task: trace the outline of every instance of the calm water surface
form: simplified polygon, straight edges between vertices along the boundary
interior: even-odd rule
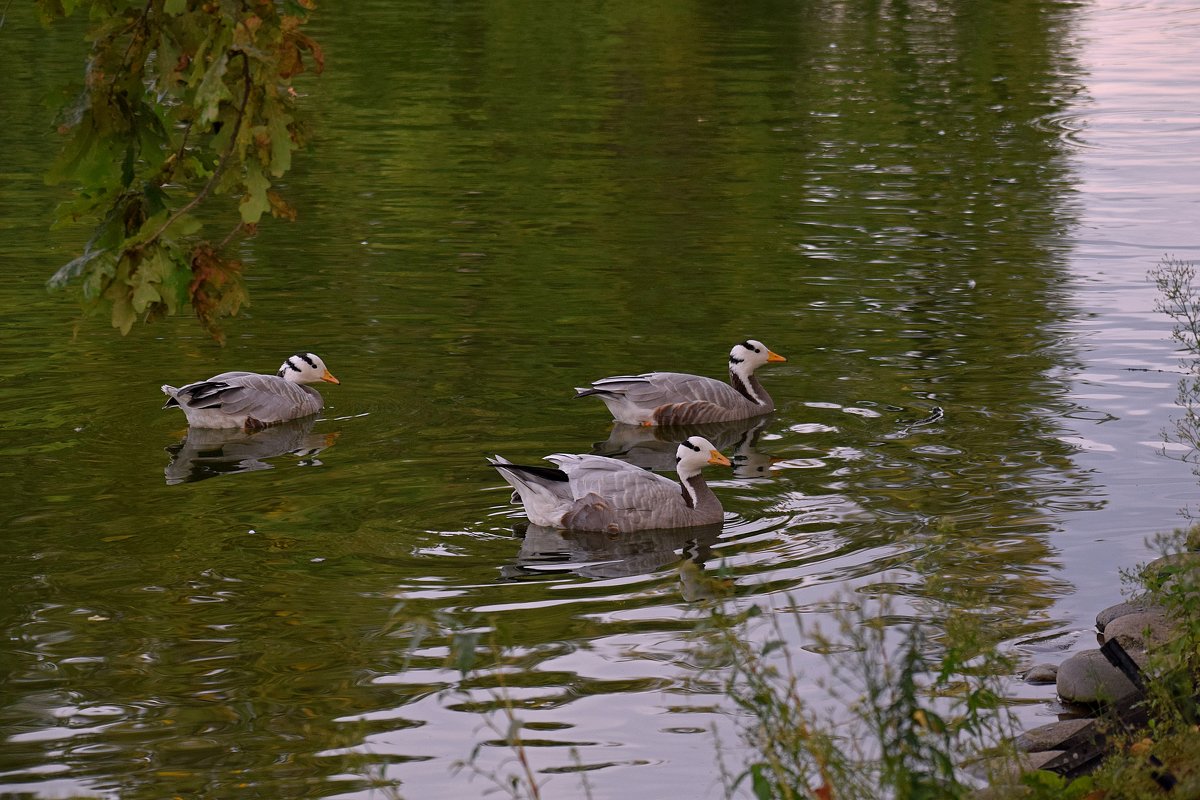
[[[741,600],[825,622],[833,609],[890,597],[899,614],[938,626],[953,609],[976,613],[1001,646],[1044,661],[1087,646],[1094,611],[1119,599],[1119,570],[1149,556],[1145,536],[1175,526],[1198,493],[1184,453],[1167,440],[1180,368],[1145,274],[1165,254],[1198,257],[1194,214],[1200,185],[1200,13],[1175,2],[883,4],[377,3],[323,10],[312,27],[330,55],[327,74],[304,83],[316,138],[288,179],[301,222],[270,225],[244,247],[253,301],[219,349],[187,318],[118,335],[41,286],[85,234],[46,228],[66,189],[41,183],[56,144],[43,98],[77,75],[83,52],[70,25],[47,31],[14,6],[0,31],[1,168],[0,469],[6,488],[0,602],[6,645],[0,649],[0,791],[14,797],[383,797],[452,798],[482,795],[490,782],[450,768],[497,734],[483,725],[499,685],[516,701],[548,797],[597,797],[721,796],[713,729],[736,762],[737,732],[716,673],[702,671],[695,629],[706,613],[677,567],[686,558],[731,577]],[[714,432],[738,468],[711,475],[727,512],[721,529],[615,538],[529,529],[483,458],[597,450],[657,464],[663,445],[650,434],[613,428],[601,404],[571,400],[571,387],[608,374],[664,368],[721,376],[729,346],[752,335],[789,358],[762,375],[780,408],[772,417]],[[187,433],[181,415],[160,410],[158,387],[237,368],[270,371],[299,348],[318,351],[344,383],[326,388],[321,419],[245,442]],[[449,631],[472,631],[512,650],[465,681],[447,662]],[[790,642],[815,703],[830,666],[809,640]],[[485,745],[479,766],[502,771],[507,750]],[[1013,684],[1016,698],[1047,701],[1051,692]],[[1033,722],[1055,709],[1032,701],[1019,712]]]

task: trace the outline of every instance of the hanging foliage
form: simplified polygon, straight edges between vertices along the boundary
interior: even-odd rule
[[[137,319],[152,320],[190,306],[208,331],[219,340],[218,319],[235,313],[247,300],[240,262],[225,252],[236,236],[253,234],[264,214],[294,220],[296,211],[272,187],[291,167],[292,154],[303,142],[291,79],[308,69],[319,73],[325,64],[320,46],[301,29],[315,6],[314,0],[151,0],[135,4],[122,0],[38,0],[47,23],[85,8],[89,16],[88,40],[91,44],[82,91],[62,113],[59,128],[65,142],[46,180],[77,186],[73,199],[58,207],[56,226],[79,222],[96,225],[81,254],[60,268],[47,283],[52,289],[78,282],[87,309],[110,309],[113,326],[126,334]],[[202,237],[199,210],[216,197],[236,201],[238,216],[217,242]],[[204,218],[212,227],[220,216],[205,208]]]

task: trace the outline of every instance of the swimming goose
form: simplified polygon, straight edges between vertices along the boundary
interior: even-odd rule
[[[773,352],[760,342],[752,339],[735,345],[729,355],[729,385],[707,377],[675,372],[654,372],[631,376],[614,376],[592,382],[590,388],[577,388],[576,397],[596,395],[606,404],[616,421],[636,425],[689,425],[737,420],[768,413],[774,410],[774,402],[754,375],[755,369],[769,362],[783,362],[787,359]]]
[[[677,528],[717,523],[723,520],[721,504],[702,478],[701,470],[707,464],[730,465],[729,461],[707,439],[693,435],[679,444],[676,457],[676,469],[682,484],[622,461],[602,456],[583,454],[554,454],[545,458],[559,468],[516,465],[499,456],[489,461],[515,490],[514,501],[519,497],[532,524],[556,528],[616,532],[664,528]]]
[[[301,352],[287,358],[275,375],[246,372],[228,372],[178,388],[165,384],[160,389],[170,397],[163,408],[180,407],[187,417],[189,425],[200,428],[240,428],[251,431],[288,420],[314,414],[322,408],[323,402],[320,393],[304,384],[322,381],[339,384],[339,380],[330,373],[321,359],[314,354]]]

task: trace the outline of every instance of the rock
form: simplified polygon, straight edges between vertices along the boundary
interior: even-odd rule
[[[1015,747],[1022,751],[1033,753],[1057,749],[1064,741],[1084,728],[1092,724],[1094,720],[1082,718],[1080,719],[1067,719],[1034,728],[1019,735],[1014,741]]]
[[[1109,663],[1099,650],[1088,650],[1077,653],[1069,658],[1059,667],[1056,683],[1058,694],[1064,701],[1092,705],[1106,704],[1120,699],[1136,690],[1127,677]]]
[[[1044,765],[1066,751],[1049,750],[1035,753],[1020,753],[1014,758],[1001,756],[983,759],[967,767],[969,773],[996,786],[1018,784],[1023,774],[1041,769]],[[1001,794],[1002,797],[1010,797],[1012,794]]]
[[[1161,580],[1181,572],[1191,572],[1200,567],[1200,552],[1179,552],[1165,555],[1150,562],[1140,569],[1142,576],[1152,579],[1157,578]]]
[[[1042,684],[1055,683],[1058,670],[1058,665],[1049,663],[1042,663],[1034,666],[1025,671],[1022,677],[1027,683],[1034,684]]]
[[[1097,629],[1103,632],[1108,624],[1119,617],[1145,610],[1149,608],[1156,607],[1148,597],[1144,595],[1109,607],[1097,613],[1096,622]]]
[[[1147,610],[1125,615],[1115,619],[1105,627],[1103,633],[1105,641],[1116,639],[1126,651],[1145,651],[1163,644],[1173,638],[1175,631],[1174,626],[1162,609],[1153,608]]]

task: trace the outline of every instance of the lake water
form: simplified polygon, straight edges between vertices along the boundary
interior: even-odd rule
[[[952,610],[975,613],[1001,647],[1044,662],[1090,646],[1094,612],[1120,599],[1120,570],[1150,557],[1147,536],[1179,526],[1200,495],[1186,452],[1168,438],[1182,368],[1147,274],[1165,254],[1200,259],[1195,212],[1200,200],[1200,10],[1174,2],[879,4],[871,3],[375,2],[322,8],[311,27],[329,55],[326,74],[300,81],[316,134],[283,187],[302,215],[296,224],[271,223],[243,246],[253,305],[227,324],[228,346],[219,348],[187,317],[136,329],[125,339],[42,284],[85,238],[83,230],[47,232],[53,207],[68,191],[41,182],[57,144],[44,98],[78,75],[84,55],[77,25],[42,29],[25,6],[11,6],[0,30],[0,251],[7,277],[0,289],[0,473],[7,488],[0,569],[0,791],[11,797],[471,797],[491,788],[486,778],[451,769],[481,742],[494,742],[498,685],[515,701],[546,796],[590,797],[721,797],[713,729],[736,763],[737,724],[715,674],[701,670],[693,631],[706,614],[676,569],[687,558],[731,579],[740,600],[823,623],[833,611],[882,597],[935,631]],[[774,416],[719,433],[738,469],[710,471],[727,513],[722,530],[621,538],[530,531],[484,456],[531,460],[553,452],[618,452],[656,459],[653,436],[613,429],[601,403],[572,399],[572,387],[611,374],[667,369],[722,376],[729,347],[749,335],[789,358],[760,373],[779,406]],[[339,379],[319,420],[246,443],[188,437],[179,412],[162,411],[158,388],[236,368],[268,372],[299,348],[319,352]],[[508,654],[464,680],[447,660],[448,633],[475,630]],[[831,667],[810,640],[789,643],[814,703]],[[1028,724],[1053,716],[1052,691],[1012,683]],[[483,747],[480,768],[505,771],[506,748]]]

